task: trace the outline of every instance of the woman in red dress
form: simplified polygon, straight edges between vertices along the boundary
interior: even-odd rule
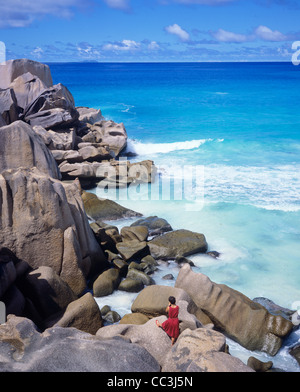
[[[176,304],[176,300],[173,296],[169,296],[169,306],[165,309],[168,314],[168,319],[161,324],[156,319],[156,324],[157,326],[162,328],[168,335],[171,339],[171,344],[173,345],[178,337],[179,335],[179,320],[178,318],[179,308]]]

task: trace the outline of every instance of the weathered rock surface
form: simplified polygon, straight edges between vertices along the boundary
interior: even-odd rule
[[[14,60],[9,60],[5,62],[0,64],[0,71],[1,75],[0,82],[0,88],[4,89],[8,88],[13,81],[20,76],[29,72],[33,75],[38,77],[47,87],[53,86],[53,82],[50,69],[47,65],[34,61],[27,59],[18,59]]]
[[[47,89],[47,85],[35,75],[28,72],[17,77],[10,85],[10,87],[14,92],[16,97],[17,103],[19,108],[21,108],[21,113],[23,113],[29,104],[31,104],[43,91]]]
[[[95,297],[99,297],[106,296],[112,294],[114,290],[118,287],[121,280],[120,274],[119,270],[115,268],[111,268],[99,275],[98,277],[93,284],[93,293]]]
[[[118,287],[118,291],[119,290],[127,292],[137,292],[141,291],[144,287],[142,280],[139,280],[128,277],[126,277],[126,278],[122,280]]]
[[[134,301],[131,307],[132,313],[140,313],[144,314],[149,317],[156,317],[162,315],[166,315],[166,309],[169,303],[168,300],[169,296],[173,296],[176,298],[176,302],[182,301],[186,301],[188,304],[188,311],[193,314],[197,309],[197,308],[189,295],[185,291],[178,288],[166,286],[158,285],[153,285],[145,288],[141,291]]]
[[[126,208],[111,200],[107,199],[98,198],[95,194],[88,192],[82,191],[82,198],[84,205],[85,210],[88,216],[95,220],[95,221],[100,220],[106,221],[132,217],[141,216],[141,214]]]
[[[116,324],[100,328],[95,335],[103,339],[110,339],[117,336],[121,336],[131,340],[131,342],[137,344],[145,349],[155,358],[157,362],[161,365],[166,354],[171,347],[170,338],[160,329],[156,326],[155,319],[153,319],[141,325],[129,324]],[[167,318],[164,316],[162,316],[157,319],[162,322]]]
[[[77,112],[78,110],[79,116],[79,121],[90,124],[95,124],[95,123],[103,120],[103,117],[100,109],[96,109],[85,107],[76,107]]]
[[[117,227],[112,225],[106,224],[105,223],[98,220],[97,222],[92,222],[90,225],[94,233],[97,240],[101,247],[104,251],[109,250],[110,252],[117,253],[116,245],[117,243],[122,241],[122,238]]]
[[[77,297],[67,284],[59,276],[51,267],[41,266],[33,271],[29,272],[25,278],[25,282],[23,284],[23,291],[32,302],[40,315],[44,319],[56,313],[65,309],[71,302],[76,300]]]
[[[181,268],[174,287],[184,289],[191,297],[197,306],[205,312],[212,320],[216,328],[224,332],[231,338],[250,350],[258,350],[266,352],[271,355],[275,355],[281,346],[283,338],[287,336],[293,328],[293,324],[280,316],[275,316],[271,314],[261,305],[252,301],[240,292],[236,291],[225,285],[217,284],[211,281],[208,277],[203,274],[193,272],[187,263]]]
[[[104,269],[106,259],[90,228],[84,209],[80,194],[80,189],[76,183],[64,184],[57,180],[47,177],[37,169],[29,169],[7,170],[0,175],[0,243],[14,252],[17,257],[25,261],[33,268],[41,266],[49,266],[66,282],[77,295],[86,288],[86,278],[93,269],[99,270]]]
[[[104,340],[93,335],[71,328],[54,327],[46,330],[42,333],[38,332],[35,326],[29,319],[9,316],[7,323],[0,325],[0,348],[1,370],[7,372],[130,372],[160,372],[160,366],[150,353],[142,347],[129,341],[128,339],[116,338]]]
[[[45,323],[47,328],[50,327],[54,327],[58,326],[68,328],[72,327],[84,332],[95,334],[99,328],[103,327],[103,322],[100,310],[94,298],[91,293],[87,293],[79,298],[69,303],[65,309],[62,312],[55,314],[51,317],[47,319]]]
[[[20,109],[18,106],[14,91],[12,89],[8,89],[2,90],[0,89],[0,127],[3,126],[7,125],[19,119]]]
[[[1,141],[0,146],[0,173],[7,169],[17,169],[21,167],[31,168],[36,167],[40,170],[40,172],[53,178],[60,179],[61,177],[57,164],[40,136],[36,134],[32,128],[27,124],[21,121],[17,121],[9,125],[0,128],[0,137]]]
[[[165,219],[157,217],[158,216],[152,216],[148,217],[142,218],[138,220],[131,224],[132,228],[134,226],[146,226],[148,229],[150,237],[151,236],[162,234],[166,232],[171,231],[173,230],[171,226]]]
[[[142,271],[140,271],[134,268],[133,268],[129,270],[126,277],[131,279],[141,281],[145,286],[154,285],[155,283],[155,281],[148,275]]]
[[[300,343],[297,344],[290,348],[289,352],[297,361],[300,366]]]
[[[123,123],[118,124],[110,120],[108,121],[103,120],[99,122],[94,123],[90,128],[89,133],[85,136],[83,138],[84,141],[90,141],[98,143],[103,143],[109,145],[110,149],[114,152],[117,157],[126,146],[127,142],[127,134]]]
[[[124,260],[128,262],[134,260],[138,260],[149,254],[149,250],[148,245],[146,241],[132,240],[128,240],[126,241],[118,242],[116,245],[117,250]]]
[[[148,228],[145,226],[136,226],[132,227],[124,226],[121,230],[121,236],[122,236],[124,240],[131,240],[146,241],[148,237]]]
[[[148,247],[149,245],[151,255],[157,259],[171,259],[175,258],[179,256],[186,256],[197,253],[205,253],[207,250],[207,243],[204,235],[187,230],[182,229],[180,230],[172,231],[159,236],[148,242]]]
[[[258,372],[265,372],[272,368],[273,364],[273,361],[263,362],[252,356],[251,356],[248,358],[247,365],[255,371]]]
[[[140,325],[144,324],[149,321],[149,317],[141,313],[130,313],[125,315],[124,315],[120,321],[119,325],[120,324],[131,324]]]
[[[114,325],[99,329],[96,335],[104,339],[107,339],[118,336],[122,336],[130,339],[131,341],[146,349],[157,361],[162,367],[162,371],[169,372],[176,372],[195,371],[195,367],[198,371],[207,372],[213,371],[252,372],[253,370],[245,365],[238,359],[231,356],[225,352],[226,344],[225,337],[219,332],[204,328],[186,329],[180,334],[177,342],[172,348],[170,339],[164,331],[156,326],[156,319],[151,319],[143,324],[124,324]],[[166,320],[166,316],[159,316],[157,320],[161,323]]]
[[[58,84],[45,90],[32,102],[27,106],[23,114],[24,120],[32,126],[36,126],[38,125],[48,129],[61,126],[65,127],[73,123],[78,120],[79,114],[75,108],[75,105],[73,97],[67,88],[61,84]]]
[[[224,336],[220,333],[211,329],[201,328],[193,330],[187,329],[182,332],[173,348],[167,352],[162,365],[162,372],[189,372],[193,371],[204,372],[253,372],[253,369],[247,366],[240,360],[232,356],[225,352],[226,348],[226,341]]]

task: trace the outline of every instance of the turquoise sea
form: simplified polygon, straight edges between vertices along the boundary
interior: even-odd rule
[[[100,108],[105,118],[124,123],[129,137],[127,152],[136,154],[130,161],[152,159],[158,168],[160,178],[182,176],[182,168],[188,165],[203,168],[201,208],[192,209],[190,200],[146,200],[147,186],[140,188],[140,197],[134,200],[124,200],[119,203],[147,215],[156,215],[166,218],[174,229],[183,228],[204,233],[210,249],[222,253],[217,260],[203,255],[190,256],[198,270],[209,276],[212,281],[226,284],[250,297],[266,297],[281,306],[294,309],[300,304],[300,68],[289,63],[106,63],[50,64],[54,82],[66,85],[74,96],[76,105]],[[300,339],[299,330],[293,333],[273,362],[277,365],[288,370],[299,371],[299,366],[287,353],[288,346]],[[114,306],[124,307],[126,313],[131,296],[121,298],[113,295]],[[230,346],[232,354],[246,357],[250,354],[232,342]],[[175,275],[179,272],[171,263],[169,267]],[[158,277],[156,283],[167,284]]]

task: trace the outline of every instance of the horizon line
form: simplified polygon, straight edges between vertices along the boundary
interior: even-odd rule
[[[92,60],[90,61],[44,61],[45,63],[50,64],[68,64],[72,63],[81,64],[125,64],[123,63],[130,64],[165,64],[163,63],[170,64],[186,64],[190,63],[190,64],[213,63],[289,63],[293,64],[291,61],[277,60],[259,60],[247,61],[249,60],[237,61],[232,60],[224,61],[169,61],[98,61]],[[38,60],[33,60],[36,61]]]

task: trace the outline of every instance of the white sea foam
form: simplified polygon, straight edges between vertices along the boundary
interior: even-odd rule
[[[130,152],[139,155],[145,155],[164,154],[169,153],[174,151],[187,150],[197,149],[202,145],[207,142],[213,141],[213,139],[199,139],[197,140],[185,141],[181,142],[161,143],[143,143],[139,141],[133,140],[128,140],[126,152]],[[218,141],[222,141],[220,138]]]
[[[123,103],[119,105],[123,106],[122,107],[121,112],[126,113],[130,112],[131,110],[135,108],[135,106],[133,105],[125,104]]]
[[[300,189],[300,169],[292,165],[268,167],[239,166],[221,165],[208,165],[204,167],[204,181],[205,193],[208,198],[213,200],[231,202],[237,202],[240,204],[250,204],[254,206],[271,210],[296,211],[300,210],[300,203],[299,199]]]

